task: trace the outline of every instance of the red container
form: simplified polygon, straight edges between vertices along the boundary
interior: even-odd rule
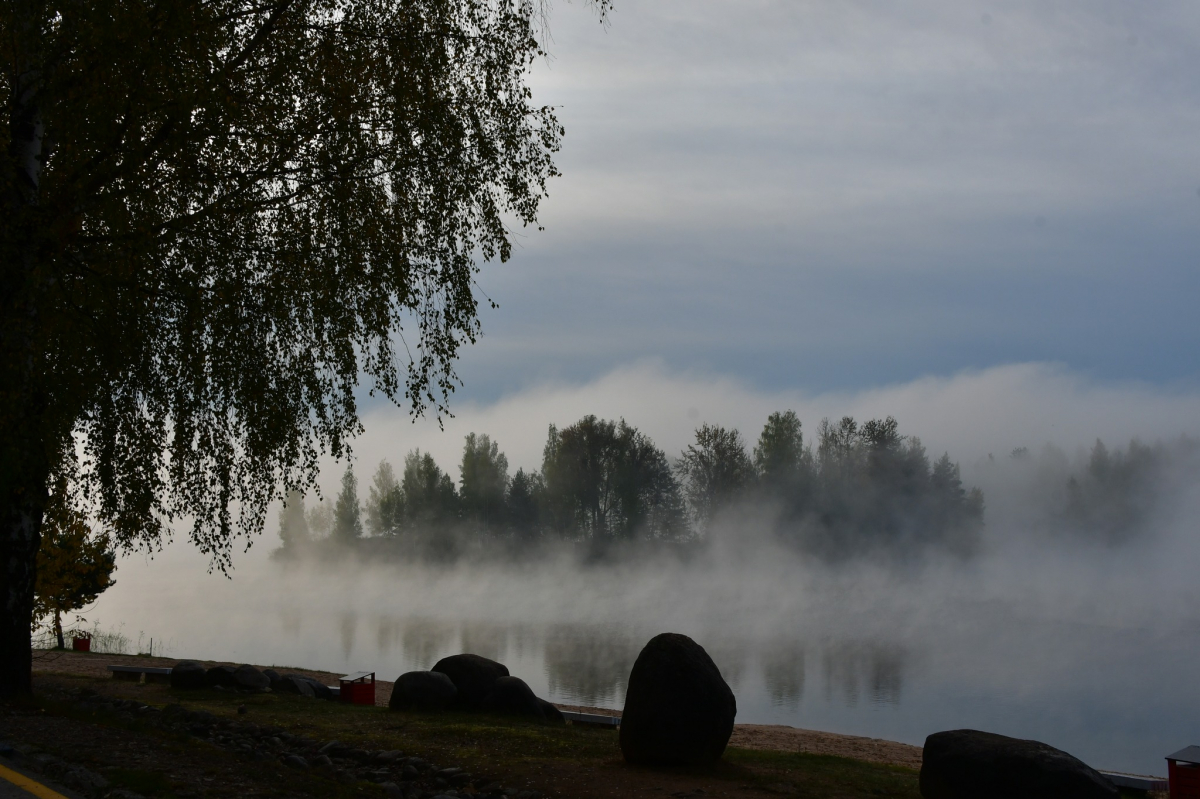
[[[72,649],[75,651],[90,652],[90,644],[91,640],[90,637],[72,637]]]
[[[1190,746],[1167,757],[1168,765],[1169,795],[1170,799],[1200,799],[1200,747]]]
[[[375,706],[375,672],[358,672],[339,678],[339,684],[340,690],[339,697],[342,702],[360,705]]]

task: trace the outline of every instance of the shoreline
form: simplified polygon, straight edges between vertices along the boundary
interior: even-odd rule
[[[920,769],[922,747],[887,740],[797,728],[784,725],[736,724],[728,745],[738,748],[847,757],[873,763]],[[110,677],[107,666],[134,663],[139,665],[169,667],[186,658],[75,652],[70,650],[33,650],[33,673]],[[272,668],[315,678],[327,684],[335,683],[340,674],[296,667],[252,664],[261,669]],[[615,709],[555,703],[560,709],[611,716],[620,716]],[[393,682],[376,679],[376,706],[386,707],[391,695]],[[206,665],[241,665],[231,661],[195,660]]]

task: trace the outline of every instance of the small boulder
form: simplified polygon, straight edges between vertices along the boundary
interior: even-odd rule
[[[510,676],[501,676],[494,681],[492,689],[480,704],[480,710],[490,713],[529,718],[545,722],[545,716],[541,707],[540,701],[526,683],[518,677]]]
[[[207,684],[211,687],[236,688],[237,684],[234,674],[236,670],[230,666],[219,665],[208,669],[206,675]]]
[[[196,661],[185,660],[177,663],[172,669],[169,677],[171,687],[178,689],[200,689],[208,686],[205,667]]]
[[[268,690],[270,686],[270,679],[262,672],[250,665],[243,664],[234,670],[233,677],[235,685],[239,690],[253,692],[262,692]]]
[[[435,671],[415,671],[400,675],[394,684],[389,706],[393,710],[411,709],[426,710],[440,710],[450,706],[457,695],[457,687],[446,674]]]
[[[315,697],[319,699],[330,700],[335,699],[332,689],[328,686],[315,679],[306,677],[302,678],[311,688]]]
[[[955,730],[932,734],[926,739],[919,782],[923,799],[1007,799],[1014,797],[1025,799],[1118,799],[1118,789],[1099,773],[1069,754],[1041,742],[1014,738],[973,730]]]
[[[475,654],[460,654],[442,658],[430,670],[445,674],[453,683],[458,690],[451,706],[461,709],[476,710],[485,697],[490,693],[494,682],[501,677],[510,676],[507,666]]]
[[[280,692],[287,693],[297,694],[311,698],[315,698],[317,696],[315,687],[317,682],[301,675],[289,674],[281,676],[280,687]]]
[[[566,720],[561,711],[554,705],[546,700],[538,699],[543,715],[549,724],[565,726]]]
[[[713,763],[721,757],[732,733],[736,711],[735,697],[712,660],[701,646],[685,635],[664,633],[650,640],[636,659],[629,678],[619,737],[624,759],[633,764],[656,765],[674,764],[700,766]]]

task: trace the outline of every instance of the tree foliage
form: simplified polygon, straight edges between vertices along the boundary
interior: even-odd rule
[[[342,543],[347,543],[361,538],[363,534],[362,513],[358,498],[357,479],[351,466],[347,466],[342,478],[341,489],[334,507],[334,519],[333,536]]]
[[[392,466],[387,460],[383,460],[379,465],[369,490],[369,495],[366,505],[367,529],[373,536],[386,536],[399,534],[403,523],[404,511],[404,497]]]
[[[125,541],[155,541],[165,520],[190,515],[193,540],[220,558],[235,527],[230,504],[243,508],[243,532],[254,528],[275,486],[309,483],[319,449],[339,454],[359,427],[352,390],[363,373],[378,391],[413,408],[442,407],[459,347],[478,336],[474,257],[508,258],[510,241],[504,218],[533,223],[562,130],[550,109],[533,106],[523,77],[540,52],[528,4],[469,0],[348,3],[320,0],[143,4],[91,1],[31,6],[37,37],[20,36],[11,14],[2,22],[3,42],[37,50],[8,53],[11,63],[30,56],[39,64],[36,95],[45,136],[38,202],[6,221],[5,242],[21,241],[20,223],[35,237],[36,265],[4,309],[7,323],[15,302],[38,307],[38,377],[53,395],[58,438],[74,428],[84,435],[101,509]]]
[[[33,620],[34,626],[49,615],[60,647],[64,646],[62,616],[91,604],[105,590],[114,584],[115,556],[110,537],[104,533],[96,533],[88,523],[84,514],[72,504],[65,481],[60,480],[48,504],[43,524],[41,545],[38,554]]]
[[[622,420],[615,422],[588,415],[576,423],[559,431],[554,425],[550,426],[544,453],[542,470],[550,523],[561,536],[586,538],[594,541],[631,540],[639,535],[650,538],[677,538],[685,532],[679,488],[665,454],[645,435]]]
[[[305,547],[310,541],[312,536],[305,506],[304,493],[294,490],[289,492],[280,511],[279,518],[279,535],[285,547]]]
[[[740,496],[756,476],[739,431],[705,423],[695,430],[695,441],[684,450],[678,462],[678,468],[684,479],[684,491],[693,515],[699,527],[706,529],[716,514]]]
[[[371,552],[418,557],[486,556],[541,546],[582,545],[584,553],[638,550],[628,544],[699,544],[724,524],[772,526],[781,542],[833,559],[875,552],[914,557],[934,547],[967,556],[976,548],[984,511],[982,492],[964,487],[958,466],[946,453],[931,464],[919,439],[902,434],[893,416],[859,423],[851,417],[819,422],[814,444],[805,444],[800,420],[792,410],[769,414],[750,457],[739,430],[704,423],[674,465],[649,437],[623,420],[612,421],[589,415],[562,429],[550,424],[540,471],[519,470],[509,479],[507,457],[489,436],[472,432],[464,437],[459,489],[428,452],[410,451],[399,485],[386,460],[379,466],[366,507],[366,517],[391,519],[367,524],[375,541],[364,542]],[[1101,475],[1100,456],[1093,456],[1090,474]],[[328,543],[336,548],[356,543],[334,537]]]
[[[486,434],[469,433],[465,438],[462,459],[460,463],[460,486],[459,497],[463,514],[481,531],[493,531],[504,524],[506,494],[509,486],[508,463],[506,456],[499,451],[499,446]]]
[[[472,289],[478,261],[509,257],[514,225],[534,225],[563,131],[551,108],[536,106],[527,84],[528,68],[542,53],[537,34],[542,5],[524,0],[162,0],[15,0],[0,7],[0,86],[8,113],[0,131],[0,354],[0,554],[5,622],[0,627],[0,693],[29,689],[27,626],[38,538],[51,474],[67,470],[121,546],[157,547],[174,521],[188,521],[187,536],[223,570],[235,539],[260,531],[269,502],[313,483],[321,454],[343,455],[360,426],[354,392],[359,381],[415,413],[442,409],[457,380],[453,365],[461,347],[479,336],[478,304]]]

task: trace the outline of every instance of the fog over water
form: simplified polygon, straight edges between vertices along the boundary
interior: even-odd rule
[[[356,446],[356,468],[364,480],[382,456],[397,461],[418,445],[452,468],[466,431],[490,432],[516,467],[537,468],[547,423],[569,423],[584,413],[625,417],[675,456],[701,420],[739,427],[751,441],[770,411],[794,408],[810,433],[822,416],[897,416],[905,433],[921,436],[932,456],[946,450],[962,464],[964,484],[983,489],[987,505],[982,551],[974,558],[862,559],[832,564],[780,545],[771,533],[772,508],[739,507],[718,520],[708,546],[685,561],[664,554],[582,568],[569,555],[438,566],[349,562],[284,564],[267,557],[277,542],[273,528],[247,553],[236,556],[232,580],[206,574],[206,560],[184,544],[171,545],[150,561],[137,554],[121,561],[116,584],[86,616],[169,645],[168,655],[340,670],[374,669],[383,680],[463,650],[494,657],[552,701],[620,708],[630,666],[644,642],[663,630],[688,633],[708,649],[738,696],[738,722],[775,723],[919,743],[931,732],[965,726],[1047,741],[1098,767],[1162,774],[1162,755],[1200,740],[1200,695],[1193,676],[1200,649],[1200,481],[1192,459],[1171,459],[1133,534],[1115,541],[1066,524],[1055,503],[1069,473],[1079,474],[1097,437],[1119,451],[1136,435],[1147,444],[1199,433],[1200,392],[1095,384],[1055,367],[1020,365],[839,396],[765,394],[731,381],[668,373],[643,363],[585,385],[534,389],[486,407],[461,406],[443,431],[381,412],[367,419],[367,433]],[[343,466],[331,465],[324,476],[328,497]]]

